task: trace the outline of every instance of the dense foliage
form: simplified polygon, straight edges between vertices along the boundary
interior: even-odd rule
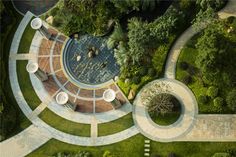
[[[183,52],[182,51],[184,58],[179,58],[180,62],[178,67],[182,70],[180,79],[187,84],[194,92],[198,99],[198,102],[200,106],[200,112],[209,113],[235,113],[235,105],[233,93],[236,86],[236,73],[235,69],[236,65],[235,61],[236,59],[236,47],[235,49],[236,41],[236,19],[231,17],[225,20],[221,20],[214,16],[211,21],[204,26],[206,28],[188,42]],[[192,78],[192,82],[186,83],[184,79],[190,75]],[[192,74],[188,67],[194,67]]]

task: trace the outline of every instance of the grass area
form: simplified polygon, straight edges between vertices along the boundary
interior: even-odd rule
[[[41,119],[49,125],[53,127],[58,130],[74,135],[81,136],[86,136],[86,137],[90,136],[90,125],[88,124],[82,124],[70,121],[59,116],[54,113],[50,110],[46,108],[39,116]]]
[[[158,116],[153,115],[149,117],[151,117],[151,118],[156,124],[165,126],[170,125],[177,121],[180,116],[180,113],[179,112],[176,112],[172,113],[167,113],[164,115],[159,114]]]
[[[118,119],[107,123],[103,123],[98,125],[98,136],[103,136],[112,134],[117,133],[124,130],[129,128],[134,125],[132,117],[132,113],[130,113]]]
[[[112,153],[117,157],[143,157],[144,151],[144,141],[146,138],[140,134],[117,143],[105,146],[93,147],[88,147],[72,145],[53,139],[49,141],[44,145],[39,148],[35,151],[28,155],[27,157],[46,157],[51,156],[59,152],[78,152],[84,150],[90,151],[94,157],[101,157],[106,150],[108,150]],[[181,142],[163,143],[151,141],[151,153],[160,155],[162,157],[166,157],[169,153],[174,152],[177,157],[208,157],[212,156],[216,152],[224,152],[230,149],[234,149],[235,151],[236,146],[236,142]]]
[[[82,150],[86,150],[91,152],[93,156],[94,157],[102,157],[103,153],[107,150],[108,150],[118,157],[143,157],[144,152],[143,148],[144,144],[144,137],[140,134],[133,137],[118,143],[113,144],[105,146],[92,147],[88,147],[72,145],[53,139],[48,142],[35,151],[28,155],[27,157],[46,157],[51,156],[58,152],[77,152]]]
[[[30,23],[29,23],[24,31],[23,35],[22,36],[18,50],[18,53],[29,53],[31,43],[33,38],[35,34],[35,30],[32,29],[30,25]]]
[[[162,156],[160,157],[164,157],[168,156],[168,154],[172,152],[176,154],[177,157],[211,157],[214,153],[219,152],[225,152],[230,149],[236,150],[236,142],[177,142],[167,143],[151,142],[152,153],[155,153]]]
[[[8,21],[4,21],[5,20],[5,16],[1,17],[5,24],[1,23],[1,31],[2,29],[1,36],[1,40],[0,44],[1,48],[1,58],[0,62],[1,66],[1,88],[0,93],[3,106],[4,109],[0,115],[1,126],[0,131],[1,138],[0,140],[3,140],[11,137],[15,135],[23,130],[28,127],[31,123],[23,113],[19,107],[12,92],[12,90],[10,84],[8,69],[8,61],[10,48],[12,40],[14,36],[16,30],[22,18],[22,16],[15,11],[12,5],[11,1],[3,1],[4,5],[7,16]],[[10,21],[9,23],[9,19],[10,17]],[[4,31],[3,27],[5,27]]]
[[[33,88],[30,78],[29,74],[26,69],[26,64],[27,66],[28,61],[24,60],[24,61],[21,60],[16,62],[17,68],[17,75],[20,87],[24,97],[26,101],[32,110],[33,110],[41,104],[41,100],[38,97]]]

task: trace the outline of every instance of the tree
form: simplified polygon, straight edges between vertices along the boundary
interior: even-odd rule
[[[130,62],[131,58],[128,52],[127,45],[122,41],[120,41],[118,46],[117,49],[114,50],[114,57],[115,57],[117,62],[121,67],[125,68],[127,67],[129,62]]]
[[[228,106],[231,110],[236,112],[236,89],[232,89],[234,90],[231,90],[228,94],[226,98],[226,101]]]
[[[159,2],[159,0],[142,0],[141,3],[142,10],[154,10],[156,6]]]
[[[194,20],[192,21],[193,27],[196,31],[198,31],[202,30],[202,29],[207,27],[210,24],[215,23],[219,20],[217,19],[218,17],[217,15],[211,7],[209,7],[205,10],[200,10],[197,14]]]
[[[126,13],[130,10],[139,10],[140,4],[140,0],[111,0],[111,1],[114,5],[119,11],[119,12]]]
[[[159,94],[153,97],[149,105],[148,106],[148,111],[151,113],[155,113],[164,115],[165,114],[169,112],[172,112],[175,104],[174,103],[173,99],[174,99],[172,95],[164,93],[163,94]]]
[[[210,86],[212,87],[209,87],[207,91],[207,95],[212,98],[215,98],[218,94],[218,88],[214,86]]]
[[[223,110],[222,106],[223,106],[224,99],[222,97],[218,97],[213,100],[214,106],[218,112],[221,112]]]
[[[226,1],[224,0],[196,0],[196,4],[202,9],[205,10],[210,7],[214,9],[214,10],[218,10],[219,9],[224,5]]]
[[[119,23],[117,23],[113,32],[108,39],[107,44],[108,48],[114,48],[116,44],[117,46],[120,41],[125,41],[126,39],[125,34],[122,29]]]
[[[208,99],[206,95],[200,95],[198,98],[199,103],[202,104],[206,104],[208,101]]]
[[[143,56],[148,53],[147,49],[149,45],[149,43],[151,39],[150,34],[150,29],[149,31],[147,22],[143,22],[139,19],[137,18],[133,18],[129,20],[128,27],[128,36],[129,42],[128,40],[129,52],[130,56],[133,63],[134,64],[140,64],[140,60],[141,61]]]

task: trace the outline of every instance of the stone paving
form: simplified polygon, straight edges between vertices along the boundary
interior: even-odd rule
[[[0,156],[3,157],[20,157],[25,156],[31,152],[31,151],[36,149],[40,146],[47,142],[50,138],[51,140],[51,136],[48,136],[47,132],[44,131],[39,129],[37,126],[33,125],[30,126],[23,131],[9,139],[4,141],[0,143]]]
[[[195,124],[191,131],[183,137],[178,139],[180,141],[232,141],[236,142],[236,114],[231,115],[229,114],[225,115],[221,114],[211,114],[213,115],[205,114],[199,114],[201,115],[197,115]]]
[[[134,104],[133,118],[136,126],[137,126],[140,132],[147,137],[153,140],[165,142],[173,141],[178,138],[187,134],[194,124],[195,117],[198,112],[197,102],[194,95],[193,94],[190,89],[186,88],[186,86],[182,83],[176,80],[163,78],[163,79],[156,80],[146,85],[138,94],[133,104]],[[161,84],[164,84],[169,86],[170,88],[164,93],[169,93],[173,95],[181,102],[182,106],[182,112],[180,117],[176,122],[171,125],[167,126],[160,126],[153,122],[148,113],[146,107],[142,104],[144,104],[144,100],[142,98],[142,94],[144,94],[145,90],[149,91],[157,89],[158,91],[157,86]],[[159,87],[162,88],[164,87]]]

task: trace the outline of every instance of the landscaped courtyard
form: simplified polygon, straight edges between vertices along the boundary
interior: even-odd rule
[[[19,1],[15,0],[1,2],[1,61],[0,138],[0,157],[19,157],[23,156],[36,157],[56,156],[109,157],[167,157],[236,157],[236,27],[236,0],[196,0],[192,1],[184,0],[169,1],[159,0],[116,1],[92,0],[83,1],[69,0],[39,0],[35,2],[31,0]]]

